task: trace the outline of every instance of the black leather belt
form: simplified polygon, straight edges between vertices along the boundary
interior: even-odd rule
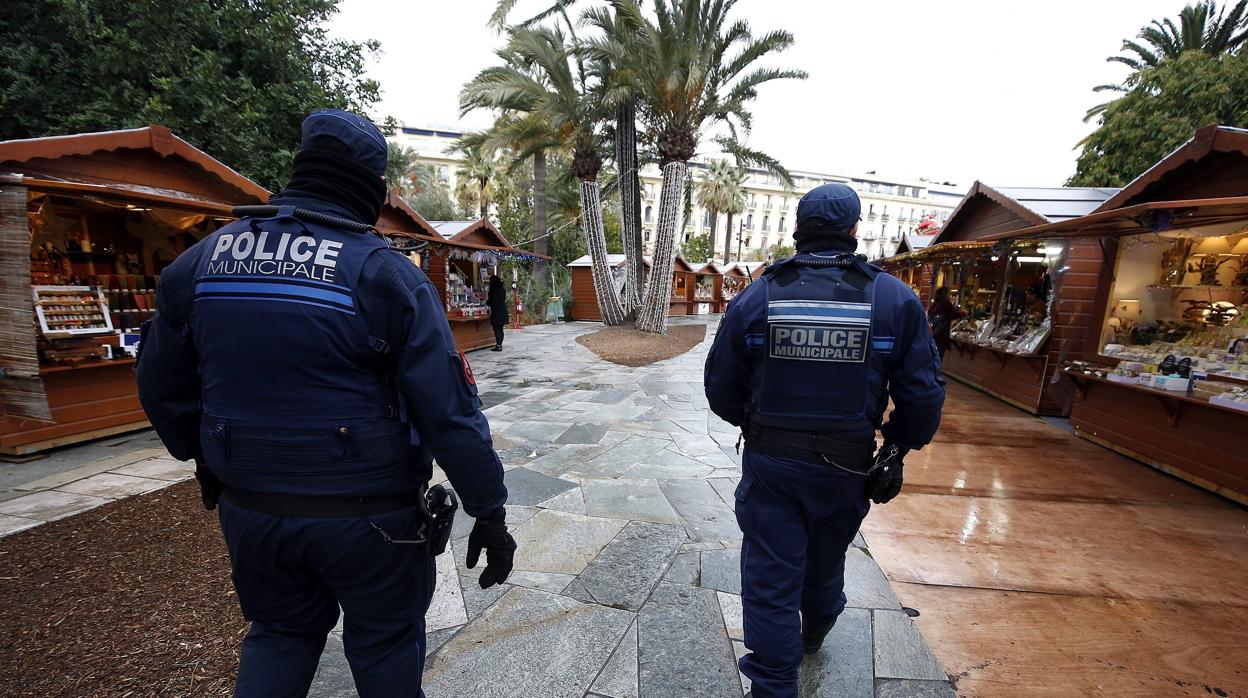
[[[227,487],[222,494],[229,502],[241,508],[260,513],[279,516],[325,518],[352,517],[376,515],[411,507],[420,508],[423,501],[423,494],[419,492],[388,496],[348,497],[326,497],[256,492]]]
[[[756,452],[779,457],[825,464],[864,474],[868,472],[872,464],[875,447],[874,440],[853,441],[826,434],[788,430],[753,424],[749,424],[742,429],[746,447]]]

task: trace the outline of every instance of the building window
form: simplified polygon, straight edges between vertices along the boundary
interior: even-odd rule
[[[709,229],[712,223],[711,211],[706,211],[704,214],[703,223],[703,227]]]
[[[778,230],[782,233],[787,232],[787,218],[781,217],[778,224]]]
[[[746,228],[753,229],[753,219],[752,214],[747,214],[746,221]]]
[[[444,182],[448,182],[448,169],[446,165],[438,165],[438,177],[440,181]]]
[[[770,229],[769,220],[769,215],[763,215],[762,230],[767,233]]]
[[[766,195],[765,202],[765,207],[769,209],[771,208],[772,204],[772,196],[770,195]]]
[[[644,222],[651,222],[652,218],[652,206],[646,206],[644,214]]]

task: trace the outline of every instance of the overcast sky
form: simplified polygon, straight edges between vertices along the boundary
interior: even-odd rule
[[[1060,186],[1074,169],[1076,143],[1092,129],[1081,121],[1086,109],[1099,101],[1093,85],[1122,80],[1126,67],[1104,61],[1151,19],[1177,15],[1185,0],[925,0],[877,0],[870,2],[795,0],[740,0],[735,11],[759,32],[784,27],[796,36],[796,45],[771,63],[807,70],[809,79],[764,85],[756,104],[751,145],[777,156],[790,169],[852,174],[875,170],[884,175],[954,181],[965,189],[975,178],[1000,186]],[[405,125],[469,129],[485,127],[491,119],[484,111],[459,119],[456,99],[462,83],[496,60],[493,51],[502,41],[485,25],[495,0],[345,0],[331,30],[342,38],[380,40],[383,52],[371,63],[368,73],[382,84],[383,96],[372,117],[393,116]],[[550,4],[547,0],[521,0],[512,18],[519,20]]]

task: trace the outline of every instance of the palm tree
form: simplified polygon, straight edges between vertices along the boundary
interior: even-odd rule
[[[654,144],[664,174],[653,264],[636,326],[647,332],[665,333],[674,261],[674,241],[685,199],[683,188],[690,159],[696,154],[700,140],[714,127],[724,127],[728,133],[712,138],[719,148],[742,163],[762,165],[791,187],[792,180],[787,171],[772,157],[743,145],[737,135],[752,125],[748,103],[757,97],[759,85],[779,79],[806,77],[803,71],[753,67],[759,59],[792,46],[793,36],[787,31],[771,31],[757,38],[744,20],[729,21],[728,15],[737,0],[655,0],[655,22],[649,21],[631,0],[611,0],[617,21],[631,26],[632,36],[601,39],[617,45],[603,48],[626,68],[636,91],[649,138]]]
[[[591,50],[588,55],[599,60],[597,74],[607,88],[603,92],[604,106],[614,108],[614,146],[619,185],[623,244],[625,252],[627,282],[622,300],[626,311],[631,312],[640,305],[639,289],[643,288],[645,276],[642,254],[641,205],[636,119],[636,94],[626,72],[626,63],[594,55]],[[631,24],[617,22],[612,14],[600,8],[595,8],[585,13],[584,20],[602,30],[607,36],[631,39]],[[570,34],[575,32],[568,11],[578,0],[556,0],[551,6],[517,26],[530,27],[558,14],[567,26]],[[499,0],[489,22],[499,32],[506,27],[507,17],[517,0]],[[635,6],[637,0],[626,0]]]
[[[1139,72],[1176,58],[1186,51],[1199,51],[1215,56],[1234,52],[1248,40],[1248,0],[1240,0],[1228,12],[1225,6],[1219,11],[1216,0],[1206,0],[1185,7],[1180,13],[1177,25],[1172,19],[1154,20],[1137,34],[1138,41],[1124,39],[1121,50],[1125,55],[1110,56],[1106,61],[1122,63],[1133,71],[1123,83],[1099,85],[1093,90],[1124,93],[1137,83]],[[1090,109],[1083,120],[1088,121],[1104,112],[1111,102],[1106,102]]]
[[[467,212],[472,208],[472,203],[476,202],[479,208],[479,217],[484,218],[488,216],[490,206],[501,183],[498,181],[501,175],[495,148],[487,133],[482,132],[467,134],[446,150],[448,154],[459,155],[460,163],[456,171],[457,183],[456,194],[462,208]]]
[[[533,124],[543,124],[547,139],[536,138],[525,150],[546,149],[557,145],[572,151],[572,172],[580,181],[582,217],[599,305],[604,322],[609,325],[619,324],[624,318],[624,311],[614,284],[607,259],[597,178],[603,164],[597,150],[601,143],[594,129],[602,101],[593,94],[579,57],[560,28],[512,28],[507,46],[498,52],[505,65],[484,70],[465,87],[461,102],[491,106],[526,113]]]
[[[698,203],[710,213],[710,247],[713,253],[715,248],[718,213],[727,213],[727,222],[724,251],[724,262],[729,261],[730,244],[733,216],[743,210],[745,201],[744,183],[746,172],[723,159],[716,159],[711,161],[707,172],[698,188]]]

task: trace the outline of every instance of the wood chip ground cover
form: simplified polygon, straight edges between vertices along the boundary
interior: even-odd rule
[[[240,612],[230,580],[228,555],[214,513],[203,510],[195,482],[185,482],[156,492],[132,497],[0,539],[0,696],[86,696],[105,698],[139,696],[229,696],[232,692],[241,641],[247,625]]]
[[[684,354],[702,341],[705,337],[706,325],[670,325],[666,336],[642,332],[630,326],[614,326],[576,337],[576,341],[589,349],[602,359],[621,365],[633,367],[642,366]]]

